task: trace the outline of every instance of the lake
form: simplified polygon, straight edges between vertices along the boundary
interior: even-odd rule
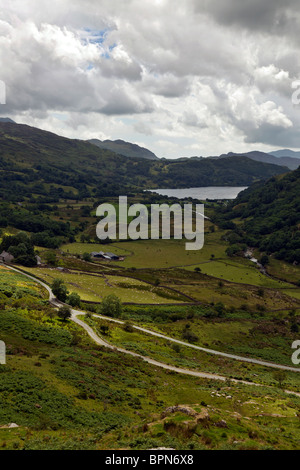
[[[204,200],[209,199],[235,199],[240,192],[248,187],[215,187],[210,187],[187,188],[179,189],[158,189],[148,190],[148,191],[160,194],[160,195],[174,197],[181,199],[184,199],[190,197],[194,199]]]

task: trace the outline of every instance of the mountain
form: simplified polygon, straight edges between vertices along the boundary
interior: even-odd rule
[[[37,197],[41,199],[56,200],[61,197],[80,199],[90,195],[90,186],[94,188],[94,195],[98,197],[105,195],[119,194],[120,189],[126,191],[129,186],[124,180],[120,181],[120,175],[126,172],[126,163],[123,158],[110,151],[101,149],[89,143],[79,140],[74,140],[59,136],[53,133],[25,125],[6,122],[0,122],[0,197],[11,201],[20,200],[25,197]]]
[[[279,150],[271,152],[268,153],[271,155],[272,155],[276,157],[285,157],[300,158],[300,151],[294,151],[287,149],[282,149],[284,150]]]
[[[227,207],[217,212],[214,221],[224,228],[231,228],[233,233],[226,235],[233,245],[245,244],[251,247],[257,247],[260,251],[279,259],[283,259],[291,263],[300,263],[300,194],[299,190],[300,184],[300,168],[283,176],[273,177],[265,183],[259,182],[239,194],[235,200],[229,203]],[[242,224],[235,225],[236,219],[242,219]]]
[[[100,148],[110,150],[120,155],[132,158],[133,157],[138,158],[142,158],[152,160],[157,160],[158,158],[156,155],[147,149],[131,143],[121,140],[117,140],[113,141],[109,140],[102,141],[97,139],[91,139],[87,141],[91,143]]]
[[[154,180],[157,188],[179,188],[209,186],[248,186],[256,181],[287,172],[288,168],[266,163],[257,162],[243,156],[230,156],[232,157],[215,159],[209,158],[189,158],[178,160],[158,160],[152,164],[151,172],[155,176]]]
[[[7,118],[1,118],[0,116],[0,122],[10,123],[14,123],[16,122],[11,119],[6,117]]]
[[[252,151],[245,153],[237,153],[229,152],[231,153],[221,155],[219,158],[225,158],[231,156],[244,156],[253,160],[265,163],[268,163],[276,165],[288,167],[290,170],[294,170],[298,168],[300,164],[299,158],[293,158],[288,156],[282,157],[277,157],[270,154],[258,151]]]
[[[288,168],[266,163],[257,162],[243,156],[231,156],[222,159],[196,158],[180,160],[125,158],[109,150],[102,149],[88,142],[65,138],[49,132],[25,125],[1,121],[0,126],[0,198],[12,202],[20,202],[26,199],[45,202],[57,202],[63,198],[81,200],[88,197],[98,200],[103,197],[116,196],[146,189],[165,188],[178,188],[208,186],[248,186],[257,181],[287,172]]]

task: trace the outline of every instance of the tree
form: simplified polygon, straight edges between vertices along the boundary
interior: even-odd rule
[[[2,240],[0,247],[0,252],[4,250],[14,256],[14,261],[22,265],[30,267],[31,266],[36,266],[37,262],[34,251],[34,246],[32,241],[25,232],[20,232],[16,235],[5,235]]]
[[[66,306],[62,306],[58,311],[58,317],[65,321],[69,318],[71,317],[71,311],[70,307]]]
[[[293,333],[297,333],[299,332],[299,328],[297,323],[295,321],[293,324],[292,322],[291,328],[291,332]]]
[[[278,383],[280,388],[282,388],[283,384],[286,379],[287,375],[285,371],[281,370],[275,370],[277,371],[273,372],[273,377]]]
[[[102,302],[100,309],[99,309],[101,314],[104,315],[111,317],[117,317],[121,315],[122,311],[122,304],[120,300],[116,295],[112,294],[105,297]]]
[[[263,288],[259,288],[257,292],[257,293],[260,297],[264,297],[265,293]]]
[[[73,307],[79,307],[81,302],[81,299],[79,294],[75,292],[73,292],[68,296],[67,301],[67,303]]]
[[[133,325],[130,323],[132,322],[126,321],[123,326],[124,331],[131,333],[134,331]]]
[[[65,302],[67,298],[68,294],[68,291],[66,286],[65,285],[63,280],[59,278],[55,279],[54,280],[51,287],[53,293],[59,301]]]
[[[267,255],[263,255],[260,260],[261,264],[264,266],[266,266],[269,262],[269,257]]]
[[[109,327],[108,325],[101,325],[100,328],[101,335],[102,334],[107,336],[109,333],[110,328]]]
[[[224,304],[222,302],[218,302],[214,307],[215,310],[217,314],[217,316],[221,317],[224,316],[224,315],[226,311]]]
[[[195,267],[194,270],[196,273],[200,273],[201,272],[201,268],[199,267]]]
[[[84,261],[89,262],[91,262],[91,255],[89,253],[85,252],[82,257]]]
[[[47,264],[52,266],[56,266],[57,264],[57,260],[56,253],[51,251],[49,251],[45,253],[45,259]]]
[[[184,339],[188,341],[188,342],[193,343],[197,342],[199,339],[197,335],[192,331],[191,331],[187,328],[185,328],[182,333],[183,340]]]

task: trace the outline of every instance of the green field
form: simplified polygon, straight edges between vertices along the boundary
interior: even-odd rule
[[[175,287],[181,292],[193,298],[197,301],[208,304],[212,303],[215,304],[222,302],[228,308],[234,307],[238,309],[246,305],[254,311],[258,311],[260,307],[267,311],[271,310],[285,309],[299,307],[291,297],[298,299],[300,298],[295,296],[300,292],[296,290],[282,290],[278,291],[273,289],[266,288],[262,289],[263,295],[259,295],[260,291],[254,286],[244,285],[242,289],[240,284],[236,283],[228,283],[222,281],[223,285],[219,287],[217,282],[212,279],[197,283],[189,284],[185,284]],[[171,284],[166,284],[171,286]]]
[[[225,253],[226,245],[220,243],[220,237],[223,232],[218,232],[211,234],[207,234],[204,246],[201,250],[187,251],[185,248],[185,240],[143,240],[113,243],[105,245],[76,243],[65,245],[61,248],[64,252],[72,254],[82,254],[85,252],[100,251],[104,251],[114,252],[115,254],[125,256],[125,260],[118,263],[122,266],[129,268],[168,268],[178,266],[195,265],[209,260],[212,254],[217,258],[226,257]]]
[[[85,243],[75,242],[77,243],[67,244],[62,246],[62,251],[68,254],[77,254],[81,255],[85,253],[89,253],[95,251],[97,251],[110,252],[111,250],[112,245],[110,244],[102,245],[104,244],[90,243]],[[114,253],[118,255],[123,256],[129,252],[125,249],[114,247]]]
[[[54,268],[50,269],[34,268],[26,268],[27,273],[31,273],[44,280],[51,285],[54,279],[59,278],[63,279],[69,291],[78,293],[83,301],[101,302],[103,298],[112,293],[118,296],[122,302],[147,303],[173,303],[181,299],[180,295],[159,287],[155,287],[144,282],[126,277],[103,275],[92,275],[76,272],[60,272]]]
[[[289,296],[300,300],[300,289],[298,288],[299,289],[293,288],[295,289],[283,289],[283,291],[282,292]]]
[[[277,277],[288,282],[294,282],[292,283],[299,282],[300,280],[300,266],[295,266],[284,261],[275,259],[270,257],[270,261],[267,267],[267,270],[270,275]]]
[[[203,273],[221,279],[237,283],[247,284],[264,287],[277,288],[289,287],[290,285],[281,281],[270,278],[261,273],[255,266],[250,265],[249,261],[246,265],[243,262],[233,261],[227,258],[227,260],[220,260],[212,261],[198,265]],[[186,269],[194,269],[194,266]]]
[[[99,251],[111,251],[121,256],[125,256],[124,261],[114,262],[102,262],[103,266],[109,264],[111,268],[117,265],[124,268],[151,269],[165,269],[175,267],[183,267],[191,271],[198,267],[200,268],[202,273],[221,279],[236,283],[248,284],[250,285],[271,288],[289,288],[291,284],[268,277],[261,273],[258,268],[249,261],[241,258],[232,259],[227,257],[225,253],[226,246],[220,239],[222,232],[207,234],[203,249],[198,251],[185,251],[184,241],[176,240],[143,240],[132,242],[113,243],[108,245],[80,243],[75,243],[63,246],[63,252],[73,254],[83,254],[84,252]]]

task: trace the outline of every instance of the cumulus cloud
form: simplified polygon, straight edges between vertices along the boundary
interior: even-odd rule
[[[170,0],[129,0],[125,2],[118,0],[64,0],[40,0],[38,8],[35,0],[0,0],[0,79],[7,84],[7,104],[0,109],[1,113],[20,121],[72,137],[81,138],[121,138],[135,142],[146,142],[149,148],[160,156],[175,157],[192,154],[199,148],[199,154],[205,155],[254,149],[269,150],[279,146],[300,147],[300,112],[291,105],[292,82],[300,77],[300,58],[298,52],[300,25],[300,6],[297,0],[246,0],[210,1],[186,0],[176,5]]]

